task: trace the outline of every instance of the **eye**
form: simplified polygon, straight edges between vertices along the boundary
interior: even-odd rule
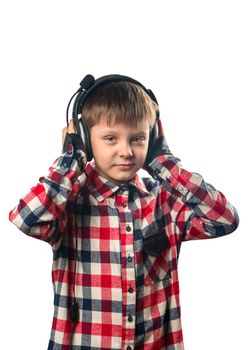
[[[146,140],[145,139],[145,138],[141,136],[138,136],[134,138],[133,141],[137,143],[141,143]]]
[[[109,142],[113,142],[114,141],[114,137],[112,136],[107,136],[103,139]]]

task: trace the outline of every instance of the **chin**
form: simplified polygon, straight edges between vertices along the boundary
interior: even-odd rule
[[[116,177],[115,181],[117,181],[121,183],[123,182],[127,182],[131,180],[135,175],[132,176],[119,178],[118,180]]]

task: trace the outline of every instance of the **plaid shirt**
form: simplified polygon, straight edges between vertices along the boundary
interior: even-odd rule
[[[189,172],[182,168],[180,160],[172,155],[159,156],[149,165],[149,172],[153,177],[141,178],[138,174],[127,184],[119,186],[98,175],[94,167],[94,163],[85,163],[84,152],[75,149],[71,143],[67,152],[55,161],[48,176],[40,178],[40,182],[28,193],[10,213],[10,220],[22,231],[31,236],[48,242],[53,250],[54,315],[48,350],[68,350],[73,326],[69,313],[73,295],[74,278],[75,276],[75,293],[79,306],[79,322],[76,324],[72,341],[72,350],[111,350],[184,350],[180,316],[179,284],[177,267],[181,243],[188,240],[219,237],[230,233],[237,228],[239,220],[235,208],[226,200],[225,196],[211,185],[206,183],[199,174]],[[77,272],[74,277],[75,263]]]

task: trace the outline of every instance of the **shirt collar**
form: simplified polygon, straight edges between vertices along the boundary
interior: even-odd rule
[[[132,179],[127,183],[122,185],[118,185],[100,175],[95,168],[94,160],[88,164],[85,170],[88,180],[88,187],[93,196],[100,202],[116,193],[121,189],[126,188],[133,188],[139,191],[141,195],[146,196],[150,194],[146,187],[142,178],[138,174]]]

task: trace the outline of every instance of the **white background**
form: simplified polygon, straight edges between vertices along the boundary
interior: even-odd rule
[[[52,254],[49,245],[26,236],[8,221],[8,214],[21,196],[37,183],[39,176],[47,174],[48,167],[59,156],[61,147],[61,130],[65,125],[65,112],[68,100],[75,91],[84,75],[91,72],[96,78],[103,75],[117,73],[131,76],[153,90],[159,102],[167,140],[173,153],[181,159],[184,168],[202,174],[206,180],[222,192],[238,210],[241,222],[236,232],[229,236],[215,240],[188,242],[182,245],[179,267],[181,287],[182,318],[186,350],[222,350],[245,349],[247,345],[247,229],[246,225],[247,183],[248,49],[248,13],[246,1],[211,0],[205,1],[118,1],[8,0],[0,4],[1,62],[0,68],[1,108],[1,201],[0,205],[1,243],[0,265],[1,269],[1,349],[43,350],[47,348],[53,314],[53,293],[51,281]]]

